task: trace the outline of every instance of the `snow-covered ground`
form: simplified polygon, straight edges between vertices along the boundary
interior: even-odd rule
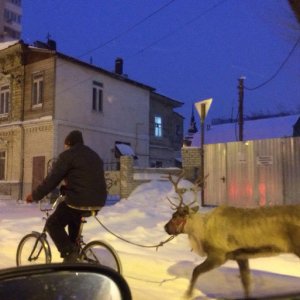
[[[123,274],[131,289],[134,300],[151,300],[155,299],[166,300],[182,299],[188,285],[192,269],[204,259],[191,252],[186,235],[180,235],[157,250],[153,248],[145,248],[129,244],[115,237],[103,229],[94,218],[89,218],[84,230],[85,240],[100,239],[107,241],[118,251],[123,267]],[[164,231],[164,225],[169,219],[172,213],[167,197],[171,198],[174,193],[172,186],[169,182],[156,180],[139,186],[127,199],[123,199],[113,206],[104,207],[99,215],[102,222],[114,232],[133,242],[148,246],[155,245],[169,237]],[[15,255],[17,246],[22,236],[34,230],[40,231],[44,222],[38,205],[21,203],[11,200],[0,200],[0,268],[15,267]],[[253,277],[253,296],[292,290],[300,290],[300,262],[298,258],[292,255],[282,255],[276,257],[250,260],[250,265]],[[220,297],[239,297],[243,296],[236,263],[231,261],[221,267],[201,276],[197,282],[193,299],[212,299]],[[61,262],[60,257],[53,247],[54,262]],[[186,197],[193,197],[191,193]]]

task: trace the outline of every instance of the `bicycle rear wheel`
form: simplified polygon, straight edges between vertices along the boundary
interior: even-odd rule
[[[32,232],[32,233],[25,235],[20,242],[17,249],[16,258],[16,262],[17,266],[35,264],[43,264],[51,262],[51,254],[48,242],[45,239],[42,234],[36,232]]]
[[[122,269],[121,262],[117,253],[110,245],[102,241],[93,241],[91,242],[90,242],[83,248],[81,252],[80,259],[83,263],[84,262],[95,264],[98,264],[109,267],[121,274],[122,273]]]

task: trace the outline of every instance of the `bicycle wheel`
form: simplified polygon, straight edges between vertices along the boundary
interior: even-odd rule
[[[93,241],[91,242],[90,242],[82,249],[80,257],[81,261],[94,264],[98,264],[109,267],[121,274],[122,272],[122,268],[120,260],[116,251],[108,244],[102,241]]]
[[[16,258],[16,262],[17,266],[35,264],[42,264],[51,262],[51,255],[50,248],[48,243],[43,236],[43,235],[37,232],[32,232],[32,233],[25,235],[20,242],[17,249]]]

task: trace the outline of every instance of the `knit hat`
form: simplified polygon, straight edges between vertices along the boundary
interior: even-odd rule
[[[84,143],[83,139],[82,134],[79,130],[76,130],[72,131],[66,136],[64,144],[70,146],[74,146],[76,144],[82,144]]]

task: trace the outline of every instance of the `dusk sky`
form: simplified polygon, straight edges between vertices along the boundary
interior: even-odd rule
[[[127,0],[45,0],[41,1],[31,0],[23,0],[22,40],[30,44],[37,40],[46,41],[48,33],[57,43],[57,51],[88,62],[92,59],[93,64],[110,71],[114,71],[114,62],[117,57],[122,57],[124,61],[124,72],[129,78],[156,88],[156,92],[185,103],[183,107],[177,111],[186,118],[185,126],[189,123],[192,107],[195,102],[209,98],[214,98],[206,121],[217,118],[236,118],[238,105],[238,78],[245,76],[244,115],[286,112],[287,111],[300,112],[300,28],[287,0]]]

